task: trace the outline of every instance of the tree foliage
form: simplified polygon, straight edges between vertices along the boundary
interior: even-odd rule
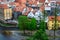
[[[26,28],[27,17],[25,16],[19,16],[18,21],[18,26],[21,30],[25,30]]]
[[[40,20],[39,29],[42,29],[44,32],[46,28],[46,24],[43,19],[41,22]]]
[[[36,20],[37,19],[33,18],[31,20],[31,30],[36,30],[37,24],[36,25]]]
[[[48,37],[45,31],[46,27],[45,23],[46,24],[43,19],[42,21],[41,19],[40,23],[39,30],[36,31],[36,32],[30,40],[48,40]]]
[[[36,19],[34,18],[30,19],[26,17],[28,16],[20,16],[18,19],[18,26],[20,29],[21,30],[35,30],[36,28]]]
[[[42,40],[48,40],[48,38],[45,32],[41,29],[37,31],[34,35],[33,39]]]

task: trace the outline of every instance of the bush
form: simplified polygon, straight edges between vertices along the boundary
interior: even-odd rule
[[[32,39],[29,40],[48,40],[48,37],[45,32],[46,27],[45,23],[46,24],[44,21],[45,20],[40,21],[39,31],[38,29],[34,35],[33,35]]]
[[[39,30],[33,35],[34,36],[26,40],[48,40],[48,37],[45,32],[41,29]]]
[[[44,20],[40,21],[40,22],[39,26],[40,24],[39,29],[42,29],[44,32],[46,29],[46,22],[45,24]]]
[[[35,18],[30,19],[28,18],[26,17],[28,16],[19,16],[18,21],[18,26],[20,30],[24,30],[25,33],[25,30],[32,30],[30,31],[35,30],[36,30],[36,22]]]
[[[34,39],[41,40],[48,40],[48,38],[45,32],[41,29],[39,30],[34,34],[33,39],[36,40]]]
[[[30,30],[36,30],[37,26],[35,17],[34,19],[33,17],[31,20],[31,25],[30,23],[31,27],[30,25]]]
[[[18,26],[20,29],[21,30],[25,30],[23,29],[30,30],[36,30],[36,25],[37,27],[35,18],[30,19],[25,16],[20,16],[18,19],[18,23],[19,21]]]
[[[24,30],[24,35],[25,33],[25,32],[27,25],[26,27],[27,17],[25,16],[19,16],[18,21],[18,26],[20,30]]]
[[[19,16],[18,21],[18,26],[20,30],[25,30],[26,26],[27,18],[26,16]]]

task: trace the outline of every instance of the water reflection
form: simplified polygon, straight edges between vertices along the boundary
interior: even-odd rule
[[[19,33],[21,32],[12,31],[12,33],[9,37],[9,35],[2,34],[0,31],[0,40],[23,40],[27,38],[27,36],[23,36]]]
[[[14,35],[9,36],[2,34],[0,34],[0,40],[17,40],[12,36]]]

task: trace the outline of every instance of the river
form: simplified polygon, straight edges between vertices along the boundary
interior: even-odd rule
[[[13,33],[9,36],[8,34],[8,36],[3,34],[0,32],[0,40],[24,40],[29,37],[25,36],[22,36],[19,31],[9,31]]]

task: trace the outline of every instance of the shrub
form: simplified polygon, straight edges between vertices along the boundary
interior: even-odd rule
[[[46,28],[46,24],[43,19],[41,22],[40,20],[39,29],[42,29],[44,32]]]
[[[43,19],[40,23],[39,30],[38,29],[34,35],[33,34],[32,40],[48,40],[48,37],[45,32],[46,27],[45,23],[46,24]],[[31,39],[30,38],[30,40],[31,40]]]
[[[48,40],[48,38],[45,32],[41,29],[39,30],[34,34],[33,39],[36,40],[34,39],[41,40]]]
[[[18,26],[20,30],[24,30],[24,34],[25,32],[25,30],[32,30],[30,31],[35,30],[36,30],[36,22],[35,18],[30,19],[28,18],[26,17],[28,16],[19,16],[18,21]]]
[[[31,20],[31,26],[30,30],[36,30],[37,24],[36,25],[36,20],[37,19],[33,18]]]
[[[24,35],[25,33],[26,26],[27,18],[26,16],[25,16],[19,16],[18,21],[18,26],[20,30],[24,30]]]

